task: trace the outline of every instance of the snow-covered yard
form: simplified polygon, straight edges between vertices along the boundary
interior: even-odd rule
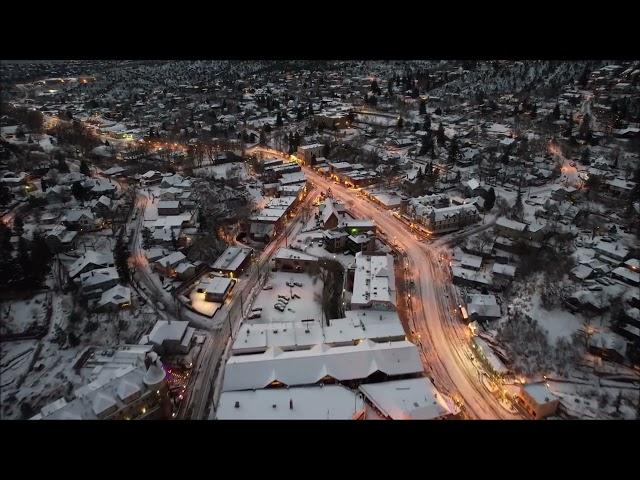
[[[44,292],[29,299],[0,303],[0,333],[5,334],[9,333],[18,334],[23,332],[33,325],[40,326],[46,324],[47,303],[47,296]]]
[[[223,164],[201,167],[194,169],[194,173],[199,176],[210,177],[217,179],[222,179],[237,178],[240,180],[244,180],[250,177],[249,176],[246,163],[240,162],[232,162]]]
[[[320,300],[322,294],[323,284],[321,280],[305,273],[281,272],[270,272],[269,277],[264,286],[273,288],[261,290],[253,304],[253,308],[262,308],[261,318],[250,321],[258,323],[281,322],[291,322],[299,320],[322,318],[322,311]],[[282,313],[273,307],[278,301],[280,295],[290,298]],[[287,282],[299,282],[303,287],[296,286],[292,287],[286,285]],[[291,294],[297,294],[301,298],[293,298]]]

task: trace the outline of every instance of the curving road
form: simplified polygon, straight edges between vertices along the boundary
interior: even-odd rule
[[[374,219],[380,231],[404,253],[408,277],[416,283],[410,306],[413,311],[413,325],[422,348],[427,370],[440,390],[456,399],[461,400],[468,416],[477,419],[515,419],[521,417],[511,413],[501,406],[498,399],[483,386],[481,374],[468,356],[470,352],[470,333],[464,325],[455,319],[456,296],[446,266],[439,264],[433,249],[430,245],[426,245],[389,212],[356,195],[352,191],[325,178],[304,166],[305,175],[315,184],[324,189],[331,188],[334,197],[348,204],[350,210],[357,215]]]

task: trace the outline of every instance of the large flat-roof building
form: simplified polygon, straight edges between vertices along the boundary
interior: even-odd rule
[[[395,276],[392,256],[384,253],[366,253],[358,252],[355,257],[355,270],[353,274],[353,291],[351,299],[351,309],[359,309],[396,310],[396,302]]]

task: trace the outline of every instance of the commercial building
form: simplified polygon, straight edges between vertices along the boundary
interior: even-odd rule
[[[550,391],[545,383],[533,383],[520,386],[520,396],[527,411],[536,419],[544,418],[554,414],[557,410],[559,403],[559,399]]]
[[[351,299],[351,309],[357,309],[396,310],[395,274],[394,273],[393,256],[383,253],[357,253],[355,257],[355,270],[353,270],[353,293]]]
[[[213,270],[221,274],[227,275],[231,277],[238,277],[246,268],[250,264],[253,251],[253,249],[243,247],[229,246],[216,260],[212,266]]]

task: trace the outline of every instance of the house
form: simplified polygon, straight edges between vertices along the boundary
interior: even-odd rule
[[[142,185],[151,185],[159,183],[162,179],[162,175],[161,172],[150,170],[140,176],[140,181]]]
[[[429,213],[425,217],[425,225],[431,233],[439,234],[457,230],[465,226],[476,222],[480,218],[479,213],[475,205],[471,204],[464,204],[441,208],[431,208]]]
[[[499,217],[496,221],[494,228],[496,234],[512,239],[518,239],[527,237],[527,224],[509,219],[505,217]]]
[[[186,354],[189,352],[195,331],[194,327],[189,327],[189,321],[172,321],[158,320],[153,327],[149,334],[143,337],[141,343],[153,345],[155,350],[162,354]]]
[[[76,239],[78,232],[68,230],[64,225],[58,225],[47,232],[45,236],[45,241],[49,249],[52,253],[65,252],[73,250],[76,248]]]
[[[640,272],[621,266],[612,270],[611,275],[615,278],[619,279],[623,282],[636,287],[640,284]]]
[[[323,205],[320,208],[320,217],[323,228],[328,229],[328,230],[337,228],[344,217],[345,213],[345,205],[330,198],[326,198]]]
[[[353,278],[353,291],[351,299],[351,306],[353,310],[370,308],[380,310],[396,310],[395,272],[394,271],[393,256],[383,253],[366,253],[358,252],[355,257],[355,268],[347,275]]]
[[[91,250],[89,250],[79,257],[68,269],[69,278],[74,279],[80,275],[89,271],[101,268],[112,267],[114,266],[114,258],[112,252],[98,252]]]
[[[187,258],[182,252],[176,251],[158,260],[153,264],[156,270],[162,274],[171,277],[176,276],[175,268]]]
[[[327,251],[332,252],[343,252],[346,247],[346,242],[349,235],[348,233],[343,231],[337,230],[324,230],[323,233],[323,241],[324,247]]]
[[[376,236],[372,231],[367,232],[355,235],[349,235],[347,238],[346,245],[349,251],[354,253],[363,252],[370,252],[375,250]]]
[[[170,216],[171,215],[179,215],[180,211],[180,202],[173,200],[160,200],[157,205],[157,209],[158,215]]]
[[[520,385],[520,397],[524,406],[528,413],[532,415],[536,419],[541,419],[555,414],[559,405],[559,399],[551,392],[545,383],[533,383]]]
[[[592,247],[597,253],[599,258],[605,259],[612,259],[617,262],[621,262],[625,260],[625,259],[629,253],[628,249],[620,243],[616,242],[607,242],[600,240]]]
[[[280,248],[273,257],[274,265],[274,270],[279,271],[292,271],[296,272],[309,271],[310,268],[318,263],[318,257],[304,253],[300,251],[288,248]]]
[[[493,320],[501,317],[501,312],[500,305],[498,305],[495,295],[473,294],[469,294],[467,297],[467,313],[469,318],[473,321]]]
[[[493,276],[497,278],[501,278],[507,280],[514,280],[516,273],[516,267],[511,265],[504,264],[496,262],[492,268],[492,272]]]
[[[253,253],[253,249],[243,247],[229,246],[216,260],[212,266],[213,270],[218,272],[221,274],[230,276],[232,278],[238,278],[244,270],[250,265]]]
[[[96,199],[91,201],[90,204],[91,209],[94,214],[99,217],[107,217],[111,211],[113,202],[109,197],[103,195]]]
[[[607,360],[619,363],[623,363],[626,352],[626,341],[624,337],[616,333],[608,331],[601,331],[593,334],[589,337],[588,344],[588,352]]]
[[[196,267],[193,263],[187,262],[183,262],[178,264],[175,270],[177,277],[182,280],[186,280],[196,274]]]
[[[224,302],[233,287],[236,281],[227,277],[214,277],[204,286],[205,300],[209,302]]]
[[[296,157],[302,160],[303,164],[307,165],[311,165],[311,161],[313,157],[317,158],[321,156],[324,148],[324,144],[313,144],[307,145],[299,146],[296,153]]]
[[[100,299],[97,303],[97,308],[101,310],[112,311],[116,311],[123,308],[129,307],[131,304],[131,292],[130,288],[122,285],[115,285],[115,286],[103,292]]]
[[[83,296],[89,298],[97,298],[102,296],[102,293],[114,286],[119,282],[119,275],[115,267],[108,267],[89,271],[80,275],[80,284]]]
[[[68,211],[63,218],[62,222],[71,230],[88,231],[95,230],[101,224],[90,210],[86,209],[77,209]]]

